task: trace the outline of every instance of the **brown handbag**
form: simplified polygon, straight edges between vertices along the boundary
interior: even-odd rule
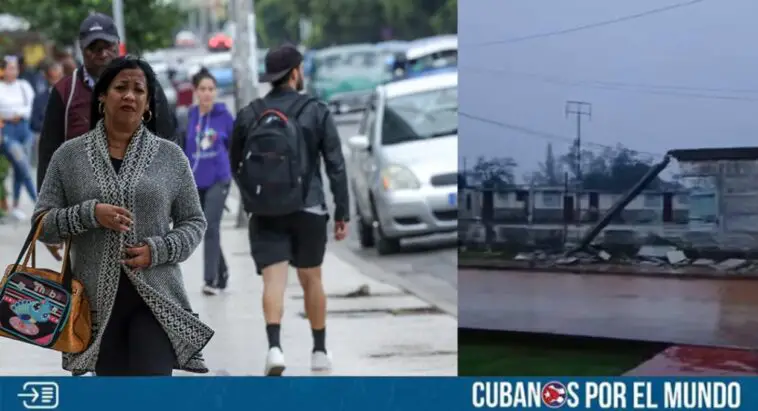
[[[36,267],[36,245],[42,229],[44,214],[37,219],[26,240],[15,264],[8,265],[0,285],[0,336],[66,353],[81,353],[88,347],[92,336],[92,327],[90,306],[83,286],[80,281],[74,280],[69,260],[71,244],[70,238],[66,242],[61,273]]]

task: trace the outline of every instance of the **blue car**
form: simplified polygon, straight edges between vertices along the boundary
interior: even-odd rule
[[[217,67],[215,68],[209,68],[209,72],[215,77],[217,84],[218,91],[222,94],[232,93],[234,89],[234,73],[232,67]]]

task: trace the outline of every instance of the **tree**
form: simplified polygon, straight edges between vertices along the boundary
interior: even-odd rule
[[[606,192],[621,193],[631,189],[648,172],[652,166],[651,162],[640,159],[639,153],[619,145],[614,148],[605,148],[599,154],[588,150],[582,150],[581,187],[585,190],[594,190]],[[566,155],[561,157],[561,161],[572,174],[571,184],[577,184],[576,170],[577,158],[576,153],[578,148],[575,143]],[[647,187],[647,189],[656,190],[672,187],[670,183],[663,181],[660,177],[656,177]]]
[[[340,44],[383,41],[383,32],[387,29],[391,30],[393,38],[406,40],[446,33],[455,33],[457,29],[457,0],[421,0],[414,2],[397,0],[256,0],[256,11],[260,35],[265,45],[277,44],[286,41],[299,41],[314,47],[323,47]],[[306,16],[312,23],[312,33],[308,39],[299,39],[299,19]]]
[[[487,159],[480,156],[471,171],[471,176],[482,184],[485,188],[506,188],[515,184],[514,172],[517,164],[512,158],[504,157]]]
[[[459,171],[457,176],[458,182],[458,186],[462,188],[466,187],[468,185],[467,178],[467,171]]]
[[[55,0],[3,0],[3,12],[23,18],[29,22],[32,30],[41,32],[58,45],[70,45],[77,39],[80,22],[91,12],[100,12],[110,15],[112,11],[112,2],[108,0],[75,0],[63,4]],[[130,52],[138,52],[167,47],[173,44],[174,33],[186,20],[186,16],[174,2],[170,3],[160,0],[123,0],[127,47]]]
[[[525,178],[530,185],[536,186],[555,187],[563,184],[562,169],[562,164],[555,158],[553,150],[552,144],[548,143],[546,151],[545,161],[539,164],[539,170],[532,173]]]

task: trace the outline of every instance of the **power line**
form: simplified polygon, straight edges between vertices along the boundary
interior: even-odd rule
[[[703,2],[704,0],[691,0],[689,1],[673,4],[666,6],[612,19],[591,23],[569,28],[534,34],[517,37],[501,40],[495,40],[487,42],[469,44],[463,47],[479,47],[502,44],[509,44],[572,33],[576,32],[610,25],[628,21],[646,17],[652,15],[690,6]]]
[[[562,142],[568,144],[574,144],[575,138],[542,131],[519,125],[488,119],[467,113],[459,111],[459,116],[471,119],[476,121],[493,125],[501,128],[519,132],[520,133],[537,137],[547,140]],[[610,145],[589,141],[582,140],[584,145],[594,147],[606,149],[615,149],[619,148]],[[628,148],[629,150],[639,154],[647,155],[653,158],[661,158],[666,156],[664,154],[647,152]]]
[[[754,103],[758,101],[758,89],[745,89],[711,88],[665,85],[656,85],[640,83],[629,83],[610,81],[586,80],[575,80],[561,77],[511,71],[503,69],[462,66],[463,70],[473,70],[498,74],[505,74],[531,78],[547,83],[554,84],[614,91],[631,92],[654,95],[675,97],[689,99],[701,99],[746,102]],[[709,92],[716,92],[742,94],[756,94],[756,97],[722,95],[714,94],[705,94]]]

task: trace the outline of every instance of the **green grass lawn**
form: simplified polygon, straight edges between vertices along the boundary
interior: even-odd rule
[[[651,343],[536,334],[501,332],[487,332],[459,329],[459,376],[615,376],[620,375],[642,363],[667,347],[664,345]]]

